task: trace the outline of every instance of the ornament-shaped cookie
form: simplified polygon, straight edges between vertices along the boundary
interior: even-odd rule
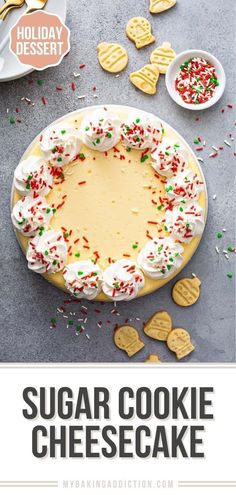
[[[144,328],[144,333],[148,336],[154,339],[162,341],[166,341],[168,336],[172,329],[172,320],[169,314],[165,311],[160,311],[156,313],[145,323]]]
[[[161,361],[158,355],[154,354],[150,354],[147,360],[145,360],[145,363],[161,363]]]
[[[131,357],[142,349],[145,345],[141,340],[139,336],[138,331],[133,327],[129,325],[122,325],[124,326],[120,326],[116,331],[115,329],[114,337],[114,341],[116,346],[127,353],[129,357]]]
[[[159,78],[159,72],[158,67],[154,64],[150,64],[143,67],[138,71],[130,74],[130,81],[139,89],[145,93],[149,94],[151,95],[156,93],[156,88],[157,82]]]
[[[168,68],[170,64],[174,59],[176,55],[169,42],[164,42],[161,46],[156,48],[151,54],[150,60],[152,64],[156,64],[161,74],[166,74]]]
[[[187,278],[180,279],[182,280],[177,281],[172,290],[172,297],[175,303],[181,306],[185,307],[190,306],[196,303],[200,296],[200,291],[201,281],[196,277],[191,279]]]
[[[151,13],[160,13],[164,11],[169,9],[175,5],[177,0],[150,0],[150,5],[149,9]]]
[[[103,69],[111,73],[116,73],[120,72],[127,66],[128,60],[128,54],[126,50],[120,45],[116,43],[109,43],[103,42],[98,45],[97,49],[98,53],[98,58],[99,62]]]
[[[177,359],[181,359],[188,355],[189,354],[194,350],[194,346],[191,342],[189,333],[184,329],[180,328],[174,328],[169,334],[167,340],[167,345],[170,350],[176,353],[176,355]]]
[[[135,44],[136,48],[140,49],[141,48],[151,43],[155,42],[155,38],[152,34],[152,30],[151,25],[148,20],[142,17],[134,17],[128,21],[126,28],[126,33],[129,39],[133,41]]]

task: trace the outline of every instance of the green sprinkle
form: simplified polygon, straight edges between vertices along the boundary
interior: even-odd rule
[[[165,232],[168,232],[168,230],[167,226],[165,226],[163,227]]]
[[[46,254],[46,256],[50,253],[46,250],[44,253],[45,256]]]
[[[140,137],[136,137],[136,142],[140,142],[141,138],[140,140]]]
[[[30,188],[30,184],[26,184],[26,189],[29,190]]]
[[[182,206],[181,208],[180,206],[179,211],[183,212],[184,210]]]
[[[171,185],[165,188],[166,193],[167,192],[174,190],[173,189],[173,187]]]
[[[169,261],[173,263],[174,261],[174,259],[173,258],[169,258]]]
[[[64,235],[65,238],[68,238],[69,237],[69,233],[67,232],[65,232]]]
[[[92,276],[97,276],[98,275],[97,272],[93,272]]]
[[[172,265],[167,265],[168,272],[172,267]]]
[[[55,147],[50,150],[54,153],[57,151],[57,147]]]
[[[24,218],[20,221],[18,221],[18,225],[22,225],[25,221],[27,219]]]
[[[55,259],[52,264],[55,266],[56,264],[57,266],[57,261]]]
[[[68,325],[72,326],[73,324],[74,326],[74,321],[73,320],[69,320],[68,323]]]
[[[112,137],[112,133],[108,132],[107,135],[108,138],[111,138]]]
[[[90,127],[85,127],[85,131],[89,131]]]
[[[79,258],[80,257],[80,253],[75,253],[75,257]]]
[[[47,208],[46,211],[47,215],[48,214],[51,212],[51,208]]]
[[[79,155],[79,159],[80,157],[81,159],[85,158],[85,155],[82,153],[80,153]]]
[[[161,272],[163,274],[165,274],[166,270],[164,269],[162,269]]]
[[[163,248],[163,246],[159,246],[158,248],[158,252],[161,252]]]
[[[129,146],[127,149],[127,152],[130,152],[131,150],[131,148]]]
[[[157,208],[159,211],[164,207],[162,205],[158,205]]]
[[[137,244],[133,244],[132,247],[133,249],[137,249],[138,247],[138,245]]]
[[[166,151],[165,154],[167,156],[171,155],[170,154],[170,153]]]
[[[139,118],[138,117],[135,121],[135,123],[138,123],[136,124],[140,123],[141,119]]]
[[[81,329],[82,329],[81,325],[76,325],[76,331],[77,333],[81,333]]]
[[[66,132],[66,130],[61,130],[61,134],[64,135]]]
[[[40,86],[42,86],[44,82],[43,80],[37,80],[37,84]]]
[[[119,283],[115,283],[114,286],[116,289],[119,289]]]
[[[200,142],[198,138],[195,138],[193,142],[195,142],[193,143],[197,145],[200,144]]]
[[[52,325],[54,325],[52,326],[56,325],[57,321],[55,318],[51,318],[51,320],[50,320]]]
[[[15,117],[11,116],[9,119],[10,124],[15,124],[16,120]]]
[[[100,144],[101,141],[100,138],[97,138],[96,140],[96,144]]]
[[[233,273],[231,272],[227,272],[227,277],[230,279],[232,279],[233,275]]]
[[[54,214],[57,210],[55,209],[57,208],[54,208],[52,210]]]
[[[77,272],[79,276],[83,275],[84,272],[83,271],[79,271]]]
[[[221,239],[223,236],[224,235],[220,232],[218,232],[216,236],[217,236],[218,239]]]
[[[190,224],[188,223],[186,223],[186,228],[189,228],[190,226]]]
[[[227,251],[229,252],[233,252],[234,251],[232,246],[230,245],[227,246]]]
[[[33,176],[31,175],[29,175],[27,179],[27,180],[31,180]]]
[[[162,134],[166,133],[165,132],[165,130],[162,126]]]
[[[140,160],[141,162],[142,163],[146,161],[149,157],[148,155],[143,155]]]
[[[62,162],[62,158],[60,156],[58,159],[57,157],[57,162]]]
[[[175,252],[175,257],[178,257],[179,256],[179,252],[177,252],[176,254]]]

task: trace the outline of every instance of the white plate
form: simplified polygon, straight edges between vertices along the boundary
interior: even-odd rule
[[[28,74],[34,70],[33,68],[27,65],[21,64],[13,53],[9,49],[9,42],[0,55],[5,58],[5,62],[3,68],[0,72],[0,82],[3,82],[17,79],[24,76]],[[24,7],[12,10],[8,15],[6,19],[0,26],[0,43],[6,35],[17,20],[23,13],[26,8],[26,4]],[[66,8],[67,0],[48,0],[44,10],[53,14],[57,14],[63,22],[65,22],[66,16]],[[5,0],[1,0],[1,7],[4,1]]]

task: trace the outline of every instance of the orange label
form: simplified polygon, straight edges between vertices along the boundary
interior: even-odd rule
[[[38,70],[42,70],[48,67],[58,65],[62,59],[70,50],[70,31],[57,15],[48,13],[43,11],[37,11],[33,13],[21,16],[11,30],[10,35],[10,48],[21,63],[28,65]]]

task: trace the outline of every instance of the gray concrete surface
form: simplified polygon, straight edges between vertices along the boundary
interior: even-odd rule
[[[34,72],[23,79],[0,84],[0,167],[1,177],[1,290],[0,361],[50,361],[54,362],[77,361],[91,362],[96,361],[129,361],[125,354],[114,346],[112,339],[114,324],[124,322],[126,318],[140,318],[134,322],[142,334],[142,322],[158,309],[164,308],[171,313],[175,326],[182,326],[190,330],[196,351],[186,360],[192,362],[235,362],[234,289],[234,254],[227,260],[221,252],[218,256],[214,246],[219,245],[220,252],[229,244],[234,244],[234,211],[235,195],[233,184],[235,158],[232,150],[223,143],[224,139],[230,141],[229,134],[235,131],[234,112],[226,106],[233,101],[235,85],[234,65],[235,61],[234,45],[235,0],[207,2],[203,0],[179,0],[176,7],[161,15],[151,16],[148,11],[148,0],[89,0],[69,0],[68,5],[67,23],[71,31],[71,52],[58,67],[48,69],[40,73]],[[188,276],[194,271],[202,280],[202,297],[195,306],[185,309],[177,307],[171,299],[171,283],[146,298],[127,303],[119,303],[117,308],[120,315],[111,315],[112,304],[83,303],[89,309],[86,329],[82,334],[76,335],[74,326],[66,327],[67,319],[58,314],[56,308],[63,306],[64,294],[50,285],[41,277],[29,271],[11,228],[9,202],[13,172],[24,150],[39,131],[55,119],[68,112],[95,103],[104,104],[108,103],[127,104],[154,112],[175,127],[195,149],[193,141],[196,136],[202,136],[206,141],[204,152],[199,153],[204,159],[203,169],[207,182],[209,197],[209,216],[204,236],[197,252],[182,274]],[[147,63],[153,46],[138,51],[124,34],[126,21],[137,14],[146,17],[151,21],[158,44],[169,39],[177,52],[196,47],[212,52],[220,59],[226,71],[227,85],[223,98],[216,106],[202,113],[191,112],[180,108],[170,99],[165,88],[164,77],[160,78],[157,94],[152,97],[142,94],[130,84],[127,74]],[[128,67],[118,79],[102,71],[97,62],[96,47],[99,41],[119,41],[128,49],[130,60]],[[131,360],[143,362],[149,353],[159,353],[163,361],[175,361],[175,357],[164,344],[149,339],[142,335],[147,346]],[[86,315],[81,314],[81,304],[65,305],[67,313],[76,312],[68,317],[74,321]],[[15,107],[20,107],[21,124],[9,125],[9,115],[15,115]],[[212,145],[219,146],[223,144],[225,149],[214,159],[208,158]],[[75,94],[70,89],[74,71],[81,73],[81,77],[75,80],[77,87]],[[35,102],[34,108],[19,99],[24,96]],[[50,318],[57,318],[56,328],[50,329]],[[216,232],[226,229],[222,239],[216,239]],[[41,96],[46,96],[48,106],[42,106]],[[94,100],[92,88],[95,84],[98,98]],[[79,94],[87,94],[86,100],[77,100]],[[233,279],[229,280],[226,274],[229,270],[233,272]],[[55,90],[56,84],[64,88],[60,93]],[[78,69],[81,63],[86,63],[85,69]],[[97,327],[98,319],[102,321],[102,328]],[[43,80],[43,86],[37,84],[38,79]],[[102,310],[99,315],[95,309]]]

